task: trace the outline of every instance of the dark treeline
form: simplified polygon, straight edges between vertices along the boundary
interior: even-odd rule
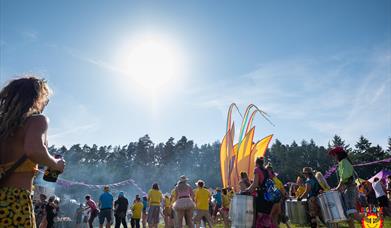
[[[176,141],[171,137],[167,142],[157,144],[153,143],[147,134],[136,142],[132,142],[125,146],[92,146],[76,144],[69,148],[62,147],[58,148],[52,147],[48,150],[53,154],[61,154],[67,162],[65,170],[61,177],[69,180],[80,181],[93,184],[106,184],[118,182],[132,177],[144,191],[148,190],[153,182],[158,182],[163,192],[168,192],[176,182],[178,177],[183,174],[189,177],[192,183],[199,179],[204,179],[209,187],[221,186],[220,165],[219,157],[220,149],[220,142],[200,146],[184,137]],[[295,180],[304,166],[310,166],[323,173],[336,163],[327,154],[328,148],[316,145],[313,140],[307,141],[303,140],[300,144],[294,142],[288,145],[276,140],[267,151],[267,160],[271,162],[274,168],[284,182]],[[347,145],[339,136],[335,135],[327,147],[338,145],[344,147],[350,152],[350,156],[354,164],[377,160],[381,160],[391,155],[391,138],[388,139],[388,148],[383,149],[378,145],[374,146],[362,135],[354,146]],[[81,200],[82,195],[88,192],[93,193],[98,191],[78,186],[65,189],[60,187],[55,190],[61,193],[67,193]],[[386,166],[382,164],[357,169],[361,178],[368,178]],[[132,186],[127,186],[119,189],[130,194],[136,194],[137,190]],[[329,180],[334,184],[337,176],[333,175]]]

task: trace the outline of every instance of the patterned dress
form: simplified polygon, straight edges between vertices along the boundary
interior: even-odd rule
[[[0,187],[0,227],[5,228],[15,227],[26,228],[36,228],[35,219],[32,202],[31,195],[29,191],[17,188],[11,187]]]

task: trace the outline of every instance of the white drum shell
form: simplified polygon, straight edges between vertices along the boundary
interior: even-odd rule
[[[297,224],[302,225],[309,224],[309,219],[307,213],[307,203],[306,199],[301,200],[303,201],[298,201],[295,199],[289,199],[285,201],[285,212],[289,219],[292,224]]]
[[[231,227],[234,228],[251,228],[253,224],[254,209],[253,208],[253,196],[243,195],[235,195],[232,200],[231,203],[230,214],[230,218],[232,222]]]
[[[342,202],[342,197],[340,192],[336,191],[328,191],[318,196],[318,202],[321,209],[323,218],[326,223],[335,223],[342,222],[347,220]]]

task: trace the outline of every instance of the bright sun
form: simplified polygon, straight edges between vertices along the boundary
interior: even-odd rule
[[[168,87],[178,79],[180,73],[181,61],[177,48],[170,43],[165,41],[162,39],[145,38],[138,41],[130,43],[122,52],[127,54],[122,54],[121,61],[121,69],[126,76],[134,82],[145,89],[154,91],[161,90]]]

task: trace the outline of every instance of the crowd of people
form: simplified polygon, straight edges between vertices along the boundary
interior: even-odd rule
[[[323,221],[319,204],[316,197],[327,191],[340,191],[343,197],[349,227],[354,227],[354,220],[361,222],[361,208],[375,206],[383,207],[385,215],[390,215],[388,210],[391,191],[391,176],[387,176],[387,184],[375,177],[373,184],[368,181],[358,182],[352,165],[348,158],[345,150],[339,146],[329,151],[330,155],[336,158],[339,164],[338,172],[339,178],[338,184],[333,190],[319,172],[315,172],[311,167],[304,167],[296,182],[288,186],[283,184],[278,178],[271,164],[264,165],[263,158],[257,158],[254,180],[249,180],[247,173],[242,172],[239,184],[239,191],[235,193],[232,187],[209,189],[203,180],[198,180],[193,187],[185,176],[181,176],[170,193],[163,194],[160,190],[158,183],[154,183],[142,200],[137,194],[132,205],[128,206],[128,201],[121,191],[118,195],[118,199],[114,201],[108,187],[105,187],[104,192],[99,199],[99,209],[89,196],[86,196],[86,204],[90,212],[89,220],[91,228],[96,213],[93,211],[100,210],[99,221],[102,228],[105,219],[107,227],[113,222],[111,216],[113,212],[115,219],[115,227],[120,227],[120,223],[127,228],[126,213],[130,214],[132,227],[140,228],[140,221],[143,227],[157,227],[162,217],[166,227],[182,227],[186,225],[190,227],[200,227],[201,223],[210,228],[216,223],[221,221],[225,227],[230,227],[231,223],[229,214],[231,205],[231,201],[236,194],[247,195],[253,195],[255,200],[254,209],[254,227],[278,227],[281,222],[289,228],[288,218],[284,212],[285,206],[284,201],[288,199],[306,200],[308,204],[308,212],[311,227],[318,227]],[[280,197],[273,201],[267,199],[265,185],[268,180],[273,182],[274,187],[280,192]]]
[[[119,192],[116,201],[110,190],[109,186],[105,186],[102,193],[96,203],[89,194],[85,196],[85,203],[80,205],[75,212],[74,218],[76,227],[93,227],[94,221],[98,218],[99,225],[109,227],[114,223],[116,227],[128,227],[129,222],[132,228],[149,227],[158,227],[161,217],[166,227],[181,227],[185,224],[192,228],[194,224],[199,228],[202,221],[211,228],[217,221],[223,221],[225,227],[229,227],[230,223],[228,214],[231,200],[234,195],[233,189],[227,188],[222,189],[218,188],[214,190],[206,187],[204,181],[200,180],[195,183],[195,188],[193,189],[185,176],[181,176],[173,189],[170,193],[163,194],[159,188],[159,184],[155,183],[145,196],[136,195],[131,205],[123,192]]]
[[[54,220],[55,218],[58,214],[60,207],[59,205],[60,203],[58,198],[54,196],[50,196],[48,200],[46,194],[40,194],[39,199],[39,200],[33,202],[35,216],[37,227],[42,228],[53,228],[54,226]]]
[[[123,193],[119,193],[116,201],[107,185],[96,203],[90,195],[85,196],[85,204],[81,204],[75,214],[75,221],[79,227],[84,223],[88,223],[88,227],[93,227],[94,220],[98,217],[100,227],[110,227],[115,217],[115,227],[127,227],[129,214],[131,227],[147,227],[157,228],[162,216],[166,227],[183,227],[184,225],[200,227],[201,221],[211,228],[217,221],[222,221],[225,227],[230,227],[230,203],[236,193],[254,197],[254,227],[278,227],[280,222],[287,224],[288,219],[284,214],[284,200],[291,196],[300,200],[307,199],[309,209],[310,223],[311,227],[317,227],[322,218],[316,197],[324,192],[333,190],[341,192],[348,218],[349,227],[354,227],[354,220],[361,221],[360,207],[377,205],[383,207],[385,215],[390,215],[389,208],[389,201],[391,193],[391,177],[388,177],[387,185],[377,178],[371,183],[367,182],[356,184],[357,176],[345,150],[341,147],[336,147],[328,152],[338,163],[338,171],[339,181],[336,188],[331,189],[320,173],[314,173],[311,167],[304,167],[301,176],[297,178],[297,182],[289,192],[278,178],[271,164],[264,164],[263,158],[257,158],[255,162],[254,179],[249,181],[248,174],[244,172],[240,173],[239,191],[235,193],[231,187],[210,189],[206,187],[206,183],[201,180],[197,181],[194,189],[185,176],[181,176],[171,192],[163,195],[159,188],[159,183],[154,183],[146,196],[136,195],[131,205]],[[39,164],[59,173],[63,172],[66,162],[61,158],[57,158],[49,154],[47,138],[48,120],[42,113],[48,103],[51,91],[44,80],[33,77],[26,77],[13,80],[0,91],[0,207],[0,227],[53,227],[55,217],[59,210],[59,201],[54,197],[50,197],[46,202],[46,195],[41,195],[40,200],[33,204],[31,199],[32,183]]]

